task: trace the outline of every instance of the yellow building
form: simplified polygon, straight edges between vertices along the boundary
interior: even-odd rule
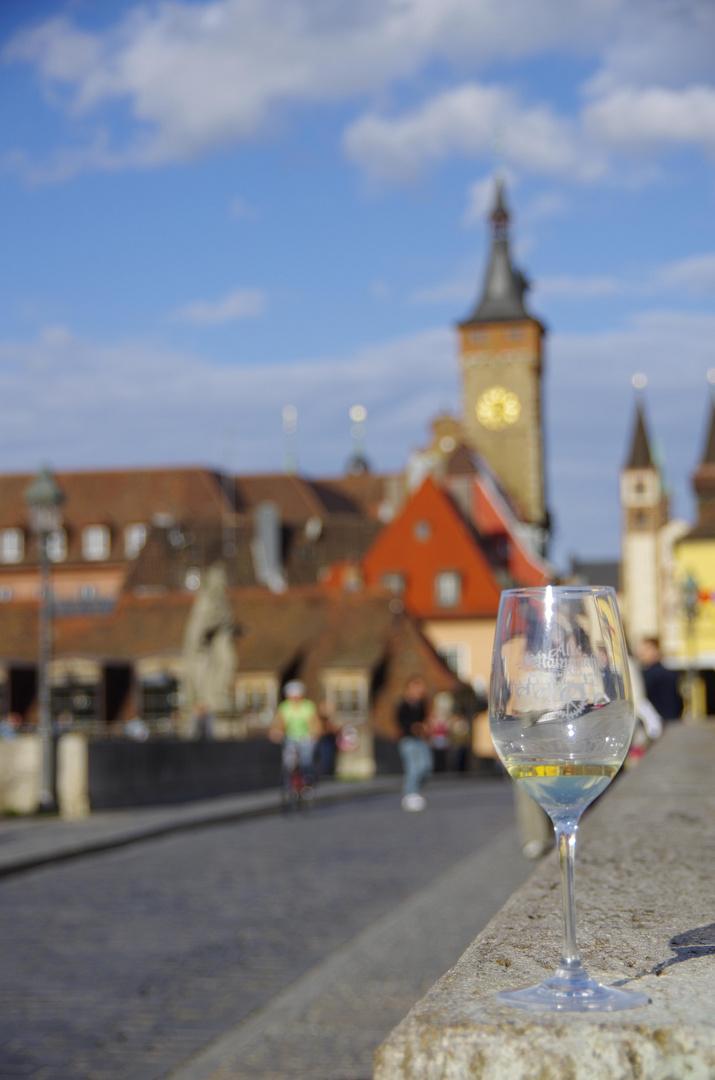
[[[692,667],[701,672],[707,692],[708,713],[715,712],[715,403],[712,407],[710,425],[702,459],[692,479],[698,503],[698,522],[674,544],[674,578],[680,594],[680,601],[675,622],[674,644],[677,658],[684,668]]]

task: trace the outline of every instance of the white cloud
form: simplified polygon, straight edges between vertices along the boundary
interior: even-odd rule
[[[264,313],[266,306],[266,297],[264,292],[258,289],[236,289],[216,301],[194,301],[181,308],[172,316],[173,320],[205,325],[218,325],[238,319],[257,317]]]
[[[715,86],[690,86],[680,90],[653,87],[642,89],[627,87],[617,89],[603,98],[588,105],[583,114],[584,127],[589,134],[603,143],[622,151],[639,153],[667,146],[699,145],[711,152],[715,151]]]
[[[99,116],[106,105],[125,104],[130,134],[123,140],[115,134],[106,145],[64,149],[64,161],[30,167],[40,179],[61,178],[83,168],[138,167],[191,158],[226,144],[256,137],[285,105],[295,102],[320,102],[373,93],[415,75],[434,60],[476,65],[537,54],[544,49],[592,50],[609,40],[620,12],[635,0],[544,0],[539,5],[528,0],[364,0],[359,4],[338,0],[215,0],[211,3],[170,2],[138,5],[106,31],[87,31],[65,16],[21,30],[4,48],[4,60],[32,64],[45,85],[49,101],[78,119]],[[557,142],[553,119],[539,110],[531,111],[534,130],[524,129],[518,135],[521,156],[539,160],[542,136]]]
[[[498,135],[505,161],[537,173],[593,179],[602,173],[605,165],[579,140],[577,131],[569,121],[556,115],[547,105],[524,106],[509,88],[469,83],[436,95],[417,109],[396,118],[373,113],[366,115],[354,123],[345,134],[345,148],[348,155],[375,178],[393,180],[410,179],[427,165],[437,162],[455,153],[472,156],[490,155]],[[484,192],[478,188],[475,195],[478,199]]]
[[[583,89],[592,96],[607,95],[621,87],[679,86],[711,81],[713,70],[712,61],[715,36],[715,7],[710,0],[648,0],[647,3],[623,3],[614,14],[611,39],[604,48],[601,68]]]
[[[59,467],[192,462],[214,463],[222,456],[227,431],[235,435],[233,461],[240,472],[280,470],[283,450],[281,410],[288,401],[298,408],[297,443],[301,468],[314,475],[339,474],[351,450],[348,408],[358,400],[369,410],[365,450],[378,469],[401,468],[410,449],[425,443],[429,421],[438,411],[458,408],[456,345],[453,332],[445,328],[365,347],[350,354],[270,365],[227,366],[137,340],[106,344],[81,338],[65,327],[50,327],[33,340],[0,342],[0,453],[6,470],[32,470],[44,459]],[[632,373],[643,370],[648,376],[647,403],[651,432],[664,446],[668,473],[676,491],[675,511],[688,515],[689,477],[701,454],[710,397],[706,374],[711,366],[715,316],[651,310],[631,320],[627,325],[596,334],[555,334],[549,338],[545,385],[548,484],[551,504],[563,529],[557,551],[617,555],[619,530],[617,479],[631,433],[633,410]]]
[[[712,364],[712,342],[715,331],[715,316],[655,310],[633,317],[626,326],[592,334],[555,334],[548,342],[548,364],[545,385],[545,414],[547,418],[547,468],[551,501],[561,533],[557,538],[557,554],[562,560],[569,551],[586,555],[619,555],[620,523],[617,479],[628,449],[634,417],[634,400],[630,377],[636,372],[647,373],[646,407],[651,438],[663,447],[666,471],[673,489],[673,511],[676,516],[693,518],[690,477],[700,458],[710,410],[710,390],[705,377]]]
[[[703,255],[690,257],[676,262],[662,268],[659,275],[660,284],[668,288],[685,289],[698,295],[715,293],[715,252]]]
[[[245,473],[282,468],[283,440],[280,410],[288,401],[298,408],[298,448],[301,467],[314,474],[339,474],[351,451],[349,407],[359,400],[369,411],[364,451],[383,469],[400,466],[409,448],[424,440],[428,422],[440,407],[455,408],[457,379],[452,331],[441,329],[365,347],[347,355],[267,365],[228,366],[142,341],[99,342],[80,337],[66,328],[51,327],[30,341],[0,341],[0,452],[5,470],[34,469],[45,459],[57,467],[155,463],[214,462],[220,457],[227,432],[235,433],[235,467]],[[408,387],[403,379],[406,368],[412,373]]]

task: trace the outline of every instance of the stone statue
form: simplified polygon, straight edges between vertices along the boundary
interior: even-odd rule
[[[234,710],[233,692],[233,678],[237,662],[234,641],[238,633],[238,628],[227,597],[227,582],[225,568],[220,564],[215,564],[206,571],[203,583],[189,616],[184,634],[183,653],[184,658],[183,701],[185,714],[196,715],[201,707],[214,715],[230,713]]]

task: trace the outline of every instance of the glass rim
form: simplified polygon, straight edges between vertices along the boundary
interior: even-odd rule
[[[616,591],[613,586],[601,585],[548,585],[544,586],[537,586],[503,589],[500,597],[529,597],[538,598],[543,597],[548,590],[560,596],[569,594],[590,595],[597,593],[610,593],[616,596]]]

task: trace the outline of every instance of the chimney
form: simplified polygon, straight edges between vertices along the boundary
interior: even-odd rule
[[[278,593],[284,592],[287,586],[282,566],[281,520],[279,508],[274,502],[264,501],[256,507],[254,518],[254,536],[250,546],[256,580],[261,584],[266,585],[271,592]]]

